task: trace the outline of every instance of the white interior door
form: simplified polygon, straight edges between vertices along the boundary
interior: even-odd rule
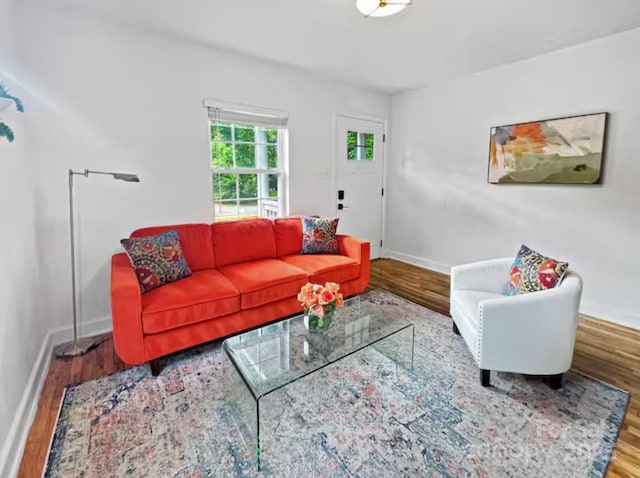
[[[341,116],[337,116],[336,127],[336,156],[335,160],[336,182],[337,216],[340,220],[338,229],[339,233],[349,234],[370,241],[371,245],[371,258],[381,257],[382,219],[383,157],[384,153],[383,143],[384,123]]]

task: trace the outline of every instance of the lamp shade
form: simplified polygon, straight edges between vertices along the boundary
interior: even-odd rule
[[[356,0],[356,6],[359,11],[367,17],[369,16],[376,17],[380,17],[392,15],[398,13],[403,10],[409,5],[411,4],[411,0],[391,0],[387,1],[383,0]]]

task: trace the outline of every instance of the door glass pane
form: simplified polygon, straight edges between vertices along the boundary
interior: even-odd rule
[[[365,155],[364,159],[370,161],[374,160],[374,134],[372,133],[366,133],[365,136],[365,141],[364,145],[365,151]]]
[[[352,131],[347,131],[347,160],[364,161],[374,161],[374,133],[367,133]]]
[[[236,166],[246,168],[255,168],[255,148],[256,148],[254,144],[236,144],[235,146]]]
[[[235,137],[235,141],[250,142],[255,142],[255,130],[253,126],[243,125],[234,125]]]
[[[257,174],[239,174],[239,186],[240,198],[258,198],[258,191]]]
[[[213,184],[214,200],[235,200],[237,197],[237,175],[234,174],[213,173]]]

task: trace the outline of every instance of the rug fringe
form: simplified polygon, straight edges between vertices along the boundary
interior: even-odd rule
[[[57,414],[56,415],[55,425],[54,425],[49,442],[47,455],[42,468],[41,478],[44,478],[48,467],[50,456],[52,451],[52,447],[56,432],[57,426],[63,406],[69,385],[64,387],[60,400]]]

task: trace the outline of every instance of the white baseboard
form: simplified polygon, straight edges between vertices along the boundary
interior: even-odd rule
[[[583,300],[580,309],[581,314],[630,328],[640,330],[640,315],[629,311],[614,309],[610,307],[606,307]],[[436,261],[394,251],[384,250],[384,257],[394,259],[430,270],[450,275],[450,266],[441,263]]]
[[[598,319],[614,323],[626,327],[638,330],[640,330],[640,315],[638,314],[622,310],[618,310],[607,307],[603,307],[597,304],[584,301],[581,304],[580,310],[581,314]]]
[[[111,316],[106,316],[81,323],[79,330],[79,335],[82,337],[89,337],[105,333],[112,331],[112,321]],[[73,328],[71,324],[70,325],[56,328],[50,330],[51,338],[51,342],[53,346],[63,343],[72,339],[73,337]]]
[[[439,262],[419,257],[390,250],[385,250],[385,257],[391,258],[434,271],[450,275],[450,266]]]
[[[32,422],[35,416],[42,389],[49,367],[54,346],[72,339],[72,325],[53,329],[48,332],[43,340],[37,357],[34,364],[20,402],[0,453],[0,477],[12,478],[17,476],[24,448]],[[81,325],[81,335],[84,337],[96,335],[112,331],[112,324],[111,317],[107,316],[86,322]]]
[[[42,343],[15,415],[5,439],[3,447],[0,453],[0,476],[12,478],[17,476],[27,438],[34,418],[44,382],[49,368],[52,352],[51,333],[47,333]]]

